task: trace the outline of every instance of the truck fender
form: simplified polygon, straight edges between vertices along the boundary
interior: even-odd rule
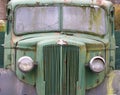
[[[15,74],[15,73],[10,70],[4,69],[0,69],[0,95],[37,95],[36,92],[35,87],[28,84],[24,83],[19,80],[18,79]]]
[[[94,88],[90,89],[86,91],[86,95],[120,95],[120,70],[115,70],[113,71],[112,71],[108,74],[103,82],[98,86]]]
[[[107,95],[120,95],[120,70],[116,70],[112,72],[108,75],[107,88]]]

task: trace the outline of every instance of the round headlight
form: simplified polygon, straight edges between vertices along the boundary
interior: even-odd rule
[[[105,60],[100,56],[95,56],[97,57],[93,57],[90,61],[89,66],[90,64],[90,69],[95,72],[100,72],[104,70],[105,68]]]
[[[34,66],[34,62],[33,61],[30,57],[26,56],[21,57],[18,61],[18,68],[23,72],[27,72],[32,70]]]

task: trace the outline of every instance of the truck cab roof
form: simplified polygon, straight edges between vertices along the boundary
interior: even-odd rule
[[[66,4],[74,5],[83,6],[90,6],[95,5],[104,7],[105,9],[109,9],[110,6],[112,6],[112,2],[105,0],[11,0],[9,4],[8,5],[12,7],[13,10],[17,5],[39,5],[54,4],[61,4],[59,3]]]

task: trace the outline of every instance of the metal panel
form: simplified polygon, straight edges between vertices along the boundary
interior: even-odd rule
[[[44,50],[44,65],[45,81],[46,85],[45,86],[45,95],[76,95],[76,89],[78,77],[79,54],[79,47],[73,46],[72,45],[66,46],[52,45],[48,45],[50,46],[45,46],[43,50]]]
[[[77,87],[76,83],[78,80],[78,74],[79,60],[79,48],[74,46],[63,46],[63,52],[62,50],[63,54],[62,52],[63,57],[62,62],[63,66],[62,67],[63,71],[62,72],[63,77],[62,80],[63,78],[62,85],[62,95],[76,95],[76,87]]]
[[[111,71],[104,80],[101,84],[94,88],[87,90],[86,89],[86,94],[84,95],[120,95],[120,81],[119,83],[120,79],[120,71],[118,70],[113,70],[115,71]]]
[[[45,46],[44,49],[44,69],[45,73],[44,71],[45,75],[45,83],[46,81],[45,90],[45,95],[60,95],[60,50],[59,52],[60,48],[59,46]]]

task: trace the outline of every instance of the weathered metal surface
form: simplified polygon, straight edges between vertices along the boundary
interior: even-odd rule
[[[120,95],[120,71],[119,70],[115,70],[115,71],[110,72],[105,79],[100,85],[95,88],[88,90],[87,91],[86,95]]]
[[[39,73],[37,73],[37,90],[39,94],[40,95],[47,95],[48,92],[51,95],[56,95],[56,93],[59,95],[63,94],[68,93],[72,95],[72,93],[74,93],[76,95],[80,94],[83,95],[84,95],[85,87],[83,80],[85,78],[80,76],[84,76],[84,68],[82,68],[85,65],[81,63],[85,61],[82,57],[83,57],[86,55],[82,52],[86,51],[83,49],[85,49],[84,44],[80,43],[77,45],[81,44],[81,49],[80,54],[81,58],[79,58],[79,65],[80,63],[79,67],[79,74],[75,76],[74,74],[73,76],[73,73],[77,73],[76,71],[72,72],[71,73],[70,68],[72,71],[74,67],[69,67],[70,65],[74,65],[72,63],[74,62],[78,64],[74,59],[78,59],[79,56],[76,57],[71,57],[71,60],[67,55],[72,53],[76,56],[76,53],[73,52],[79,51],[79,47],[77,46],[67,45],[69,46],[61,46],[53,44],[50,44],[55,42],[53,41],[47,41],[47,44],[46,41],[43,41],[38,43],[37,55],[41,55],[41,52],[43,52],[41,57],[38,56],[37,58],[38,64],[38,68],[37,72],[41,72]],[[58,85],[60,86],[56,86],[54,82],[51,81],[53,80],[57,80],[58,78]],[[78,81],[75,82],[74,80],[75,77],[79,76]],[[59,69],[59,71],[57,71],[58,70],[54,68],[55,65],[52,64],[56,64],[56,65]],[[57,77],[54,73],[54,71],[56,71],[59,73]],[[73,84],[70,82],[70,80],[74,82],[73,83],[75,83],[74,86],[72,87]],[[53,91],[57,91],[57,89],[55,90],[56,87],[60,87],[58,88],[58,92],[59,93]],[[65,67],[65,62],[66,64],[68,67]],[[49,74],[46,73],[47,69]],[[74,92],[74,88],[75,90],[76,88],[76,92]],[[74,49],[72,50],[70,52],[70,49]],[[45,65],[49,65],[50,67],[49,67]],[[45,91],[48,90],[49,92]],[[43,58],[44,56],[45,60]],[[53,68],[55,69],[53,70],[52,70]],[[51,71],[51,72],[49,71],[50,69]],[[43,51],[44,48],[44,53]],[[69,55],[72,56],[74,55]],[[70,74],[71,76],[68,75]],[[71,91],[73,90],[73,92],[72,92]],[[71,43],[70,41],[69,43]],[[69,50],[66,50],[67,49]],[[47,58],[49,59],[46,59]],[[55,59],[57,60],[54,60]],[[50,65],[51,63],[51,66]],[[67,79],[64,79],[65,78]],[[71,87],[70,85],[71,84]]]
[[[30,91],[34,90],[32,94],[32,95],[36,95],[35,91],[35,87],[38,95],[57,95],[55,94],[62,95],[67,95],[65,94],[72,95],[85,95],[86,89],[87,91],[89,90],[96,87],[101,84],[109,71],[110,70],[114,68],[115,58],[114,60],[115,44],[114,37],[109,35],[113,34],[112,33],[112,29],[113,27],[111,23],[111,19],[107,18],[108,17],[110,13],[109,11],[113,4],[107,1],[103,0],[100,3],[99,0],[45,0],[12,0],[8,5],[11,11],[12,9],[11,16],[10,14],[12,20],[7,28],[8,28],[8,34],[6,35],[5,42],[5,46],[10,48],[5,48],[5,67],[14,70],[16,73],[17,78],[25,82],[23,83],[15,82],[18,84],[20,84],[20,88],[22,88],[21,92],[17,92],[20,93],[15,95],[18,95],[23,92],[24,92],[24,86],[28,88]],[[50,5],[48,4],[52,5],[53,4],[57,6],[61,6],[58,11],[59,15],[60,15],[59,20],[61,20],[61,22],[56,22],[61,24],[60,25],[61,31],[57,29],[57,32],[53,31],[49,31],[45,33],[43,33],[44,31],[40,33],[39,30],[37,33],[32,31],[31,32],[30,34],[21,34],[21,36],[15,35],[15,29],[12,21],[15,21],[14,17],[16,17],[17,9],[17,5],[26,7],[24,6],[32,5],[37,6],[37,7],[41,5]],[[62,11],[62,7],[64,4],[68,6],[72,6],[73,5],[78,7],[82,6],[86,6],[90,8],[98,8],[94,11],[96,11],[101,5],[105,13],[105,17],[103,20],[101,16],[95,16],[93,10],[88,12],[89,13],[91,18],[95,18],[95,25],[97,28],[100,24],[100,21],[102,21],[106,23],[107,23],[107,27],[105,27],[106,33],[103,35],[95,35],[90,32],[91,33],[76,32],[76,30],[71,29],[71,27],[66,31],[62,30],[63,22],[62,24],[63,14],[60,14]],[[30,57],[36,62],[37,66],[35,69],[30,72],[26,73],[23,73],[19,70],[17,60],[23,56],[28,56]],[[99,56],[103,57],[106,61],[106,67],[104,71],[99,73],[96,73],[90,70],[89,66],[89,62],[94,56]],[[60,44],[57,42],[61,40],[66,43],[64,44]],[[88,22],[88,24],[92,25],[92,20]],[[27,87],[26,83],[27,83],[33,86]],[[79,26],[84,23],[84,21],[78,24]],[[107,92],[104,91],[103,95],[106,95]],[[102,13],[98,11],[97,11],[99,15]],[[68,20],[72,23],[72,19]],[[91,6],[91,4],[94,5],[98,5],[96,6]],[[71,10],[68,11],[71,15]],[[80,19],[84,18],[86,16],[84,16]],[[78,19],[74,19],[75,22]],[[73,35],[69,35],[70,32]],[[19,17],[23,16],[25,15],[22,15]],[[100,17],[100,20],[98,19]],[[103,32],[105,31],[100,31]],[[89,94],[92,95],[94,94]]]
[[[119,70],[115,70],[117,71],[114,71],[109,74],[109,78],[108,82],[107,86],[108,85],[107,91],[108,93],[107,92],[108,95],[111,94],[116,95],[120,95],[120,71]]]
[[[74,44],[76,46],[77,44],[80,48],[81,47],[81,43],[84,44],[86,44],[87,52],[83,52],[86,53],[87,53],[86,63],[88,64],[90,59],[94,56],[96,55],[100,55],[99,54],[103,56],[104,57],[105,57],[105,53],[104,51],[105,49],[104,44],[98,41],[93,40],[91,39],[81,38],[82,36],[79,38],[76,36],[72,36],[72,37],[65,35],[52,34],[51,36],[49,33],[49,37],[45,35],[43,36],[45,37],[39,37],[28,39],[23,40],[19,42],[18,43],[18,47],[22,47],[22,49],[18,48],[17,53],[17,61],[22,55],[23,57],[25,53],[27,56],[31,56],[34,60],[36,60],[35,56],[36,56],[40,57],[43,53],[42,54],[42,50],[39,55],[35,54],[38,52],[36,51],[31,51],[27,50],[26,52],[26,47],[33,48],[33,47],[37,49],[38,51],[38,47],[35,46],[40,42],[42,43],[43,40],[43,43],[47,45],[46,41],[50,43],[48,44],[53,44],[55,45],[59,39],[60,38],[67,42],[69,44]],[[104,76],[104,73],[96,74],[92,74],[94,73],[89,70],[87,70],[86,74],[88,78],[87,79],[88,83],[87,81],[87,88],[89,88],[93,86],[93,85],[95,86],[101,82],[103,78],[101,77]],[[25,75],[18,71],[17,69],[17,74],[20,79],[22,79],[22,75]],[[27,77],[33,77],[34,73],[30,76],[24,76]],[[52,40],[50,42],[45,39],[48,39],[47,38]],[[97,80],[99,80],[99,82],[95,84],[93,83],[97,81]],[[91,77],[89,77],[89,73],[90,74],[94,75]],[[33,78],[26,78],[29,79],[35,79]],[[31,83],[33,82],[27,81],[25,81]],[[81,58],[82,56],[84,54],[81,54]],[[37,61],[38,63],[39,66],[39,61]],[[42,58],[41,56],[41,60],[43,60]],[[107,42],[104,43],[107,44]],[[74,40],[69,40],[72,39]],[[93,81],[90,81],[91,80]]]
[[[107,94],[107,79],[105,79],[101,84],[94,88],[87,90],[86,89],[86,94],[84,95],[115,95],[113,94]]]
[[[17,0],[17,3],[16,0],[11,0],[10,5],[12,3],[11,9],[12,7],[14,9],[17,5],[22,4],[36,5],[47,4],[52,4],[61,3],[70,4],[81,5],[85,6],[83,5],[89,6],[93,5],[104,6],[105,8],[105,9],[109,9],[109,8],[112,4],[112,3],[106,0],[24,0],[26,1],[22,0]],[[110,10],[106,10],[108,11]]]
[[[77,83],[79,74],[78,75],[79,67],[79,47],[73,46],[70,45],[70,46],[51,45],[48,45],[43,48],[44,65],[44,68],[45,72],[44,70],[45,78],[44,76],[45,84],[45,95],[62,95],[60,94],[65,95],[77,95],[76,92],[77,88],[75,87],[77,87]]]
[[[9,70],[4,69],[0,69],[0,95],[37,95],[35,88],[35,87],[24,83],[19,80],[18,79],[15,74],[15,73]]]

